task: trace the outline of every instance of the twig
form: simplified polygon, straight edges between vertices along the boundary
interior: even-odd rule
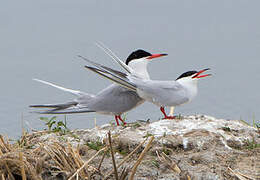
[[[23,153],[21,152],[19,152],[19,158],[21,162],[21,168],[22,180],[26,180],[26,176],[25,171],[23,159]]]
[[[3,173],[1,176],[2,180],[5,180],[5,177]]]
[[[138,145],[132,152],[128,155],[119,163],[118,168],[131,156],[144,144],[147,139],[146,139]]]
[[[53,152],[54,156],[57,160],[59,160],[62,165],[61,167],[60,165],[60,168],[65,170],[71,169],[73,170],[77,168],[74,168],[73,164],[68,163],[71,162],[65,157],[67,157],[67,153],[63,146],[60,146],[62,145],[56,142],[51,147],[51,151]]]
[[[113,164],[115,177],[116,180],[119,180],[118,175],[117,169],[115,161],[113,149],[111,139],[111,133],[109,130],[108,135],[109,144],[111,153],[111,155]]]
[[[180,168],[178,167],[176,163],[169,158],[164,152],[162,152],[162,156],[165,162],[172,170],[178,174],[182,173],[181,172]]]
[[[240,180],[247,180],[247,179],[238,173],[237,173],[229,167],[228,166],[228,170],[229,170]]]
[[[5,151],[9,152],[12,150],[8,147],[6,146],[8,146],[6,142],[5,144],[5,141],[2,135],[0,135],[0,143],[2,143],[2,145],[5,150]]]
[[[120,180],[125,180],[128,174],[129,170],[129,168],[124,167],[120,176]]]
[[[7,170],[9,177],[11,180],[15,180],[14,176],[13,175],[10,170],[10,169],[5,161],[5,166]]]
[[[101,167],[101,166],[105,157],[107,151],[104,151],[104,153],[101,160],[100,161],[99,165],[97,169],[99,172]]]
[[[157,156],[160,162],[161,161],[163,163],[164,163],[172,169],[170,170],[172,170],[177,173],[180,174],[181,172],[180,168],[178,167],[176,163],[171,160],[163,151],[162,155],[163,156],[159,155],[158,151],[156,151]]]
[[[242,172],[237,172],[237,173],[246,178],[254,180],[256,178],[256,179],[260,177],[258,176],[259,177],[252,177],[251,175],[251,177],[247,175],[240,173]]]
[[[76,154],[76,153],[73,149],[70,143],[66,143],[68,144],[68,148],[71,154],[72,158],[73,159],[75,164],[76,164],[76,168],[80,168],[82,165],[83,164],[81,159],[78,159],[81,157],[77,155],[79,154]],[[89,178],[89,174],[88,171],[85,172],[84,170],[82,173],[84,177],[85,175],[86,174]]]
[[[63,167],[61,163],[60,165],[61,160],[59,158],[59,161],[57,160],[53,154],[54,154],[52,150],[50,149],[48,150],[45,146],[44,144],[43,148],[51,158],[52,160],[53,158],[53,160],[59,167]]]
[[[144,157],[146,153],[149,149],[154,139],[154,136],[152,136],[149,141],[148,143],[140,155],[138,159],[134,165],[133,169],[132,167],[132,172],[129,178],[129,180],[133,180],[134,178],[134,176],[136,172],[137,168],[141,162]]]
[[[135,149],[122,160],[117,167],[118,168],[126,161],[141,147],[145,142],[147,139],[146,139],[138,145]],[[106,177],[104,179],[106,180],[114,171],[110,171]]]
[[[251,175],[251,177],[247,175],[243,174],[239,172],[236,172],[229,167],[228,168],[229,170],[240,179],[243,180],[247,178],[247,179],[254,180],[255,178],[259,178],[257,177],[252,177]]]
[[[80,167],[68,180],[70,180],[75,176],[87,165],[88,165],[88,163],[92,161],[100,152],[104,151],[107,147],[105,147],[101,149],[93,156]]]

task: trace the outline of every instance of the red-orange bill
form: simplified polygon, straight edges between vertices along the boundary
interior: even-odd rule
[[[160,57],[169,55],[164,53],[162,54],[153,54],[146,59],[149,59],[157,58]]]
[[[206,69],[201,70],[195,74],[196,75],[191,78],[201,78],[209,76],[211,76],[211,74],[209,74],[199,75],[208,70],[210,70],[210,68],[206,68]]]

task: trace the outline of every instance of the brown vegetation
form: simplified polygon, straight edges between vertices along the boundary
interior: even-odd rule
[[[218,124],[220,120],[210,119],[214,123],[210,126],[209,118],[187,119],[187,122],[200,123],[202,124],[207,123],[206,127],[191,128],[184,131],[183,125],[184,120],[174,121],[169,121],[167,127],[172,128],[171,132],[183,132],[183,135],[161,133],[161,128],[165,126],[166,120],[159,122],[154,122],[157,126],[149,122],[129,124],[125,127],[118,127],[111,125],[107,125],[103,127],[91,129],[61,132],[45,131],[41,131],[28,134],[24,133],[20,139],[12,143],[6,138],[0,136],[0,180],[14,180],[19,179],[26,180],[44,180],[67,179],[71,180],[86,179],[116,179],[120,180],[129,179],[149,179],[153,180],[162,178],[167,179],[185,180],[194,179],[212,179],[251,180],[258,179],[260,170],[259,161],[260,154],[259,141],[259,135],[255,129],[242,124],[222,120],[224,125]],[[157,131],[161,134],[154,135]],[[242,141],[242,138],[250,140]],[[152,127],[157,129],[149,129]]]

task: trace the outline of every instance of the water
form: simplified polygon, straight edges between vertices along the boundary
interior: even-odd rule
[[[1,4],[0,11],[0,59],[1,63],[0,70],[1,89],[0,102],[0,134],[7,134],[12,137],[18,137],[21,133],[22,121],[27,129],[43,129],[44,123],[39,120],[39,115],[31,114],[28,105],[38,103],[53,103],[67,101],[73,99],[71,95],[33,81],[32,78],[37,78],[53,82],[68,88],[77,89],[94,94],[111,83],[84,69],[84,62],[75,56],[79,54],[86,56],[103,64],[118,68],[103,52],[93,44],[97,41],[102,41],[112,49],[120,58],[125,59],[131,51],[141,48],[153,53],[162,53],[167,52],[170,56],[163,58],[158,58],[149,64],[149,69],[152,79],[174,79],[184,72],[190,70],[211,67],[213,76],[200,81],[199,88],[199,94],[193,102],[184,106],[176,108],[175,112],[183,114],[205,114],[228,119],[243,119],[250,123],[259,119],[260,115],[259,105],[260,75],[259,71],[260,63],[260,22],[259,1],[175,1],[171,0],[163,1],[133,1],[129,2],[115,1],[82,1],[46,0],[41,2],[31,1],[24,1],[18,2],[6,1]],[[68,126],[73,129],[93,127],[95,117],[98,125],[114,120],[112,116],[92,114],[68,115]],[[146,103],[127,114],[128,122],[138,119],[157,119],[162,116],[158,108],[150,103]],[[62,115],[57,119],[64,119]]]

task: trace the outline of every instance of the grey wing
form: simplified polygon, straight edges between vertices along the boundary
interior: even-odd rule
[[[186,90],[182,87],[182,85],[175,81],[155,81],[147,80],[147,81],[140,83],[137,84],[138,89],[138,93],[142,98],[155,104],[161,106],[177,106],[184,103],[188,101]]]
[[[93,100],[87,105],[89,109],[94,110],[94,111],[106,114],[121,114],[128,111],[132,109],[143,102],[145,101],[143,99],[139,97],[137,93],[127,89],[115,84],[114,83],[97,94],[94,100]]]
[[[136,86],[132,83],[131,83],[127,77],[127,75],[121,72],[111,69],[112,70],[107,70],[111,68],[101,68],[101,69],[89,66],[84,66],[88,69],[108,79],[118,84],[123,87],[125,87],[133,91],[136,91]]]

